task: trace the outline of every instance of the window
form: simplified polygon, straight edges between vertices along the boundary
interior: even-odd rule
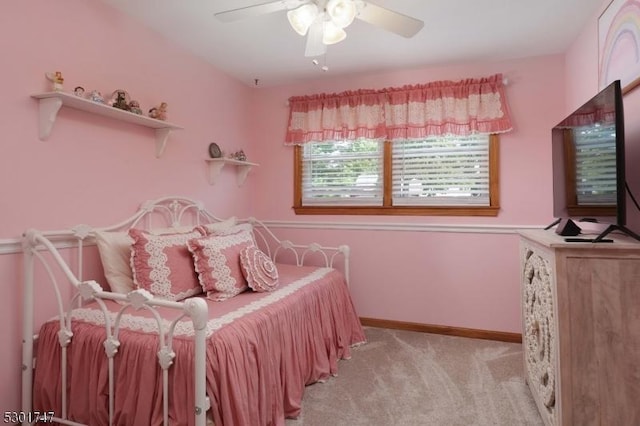
[[[375,141],[365,140],[351,142],[340,142],[308,143],[303,146],[302,183],[302,205],[382,205],[383,197],[383,159],[382,144]]]
[[[616,150],[615,127],[610,125],[586,126],[581,128],[569,129],[564,131],[565,169],[567,173],[566,186],[567,208],[570,215],[616,215],[617,184],[616,163]]]
[[[499,208],[498,199],[498,136],[477,135],[468,137],[441,137],[392,143],[369,140],[361,140],[354,142],[313,142],[294,147],[295,166],[294,209],[297,214],[366,214],[389,215],[461,215],[496,216]]]
[[[616,190],[617,186],[616,171],[616,159],[615,126],[589,126],[588,128],[575,130],[576,189],[577,205],[609,205],[614,206],[616,202]]]

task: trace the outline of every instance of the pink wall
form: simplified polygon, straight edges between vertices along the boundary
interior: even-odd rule
[[[137,23],[101,3],[67,0],[64,10],[52,1],[8,2],[0,16],[0,51],[4,53],[3,70],[4,82],[0,116],[4,153],[0,158],[1,211],[0,240],[16,239],[26,227],[59,228],[82,222],[105,226],[133,212],[142,200],[173,194],[186,195],[204,201],[209,209],[221,216],[250,214],[283,224],[277,231],[283,238],[332,244],[348,243],[352,248],[352,295],[360,315],[375,318],[510,332],[520,332],[518,237],[512,233],[516,226],[545,225],[552,219],[551,196],[550,128],[567,112],[597,92],[595,17],[567,54],[492,63],[472,63],[330,79],[324,75],[315,82],[261,90],[249,89]],[[502,71],[511,81],[507,89],[515,130],[501,138],[501,214],[496,218],[295,216],[292,211],[292,151],[282,145],[287,115],[286,101],[289,96],[363,88],[375,88],[488,75]],[[163,100],[169,102],[169,120],[186,128],[171,135],[164,157],[154,158],[154,141],[150,130],[63,108],[49,140],[42,142],[37,138],[37,103],[28,95],[47,90],[44,72],[60,69],[65,75],[67,90],[78,84],[108,92],[116,88],[127,88],[146,108]],[[6,384],[0,390],[0,408],[16,410],[19,406],[20,326],[20,254],[0,254],[0,284],[6,296],[0,302],[0,328],[6,348],[0,352],[0,376]],[[227,150],[244,149],[261,167],[252,172],[244,188],[237,189],[233,174],[224,171],[217,185],[208,185],[205,162],[207,145],[214,140]],[[477,232],[449,232],[381,230],[379,225],[478,225]],[[628,117],[640,110],[640,95],[634,93],[624,98]],[[326,229],[311,229],[312,222],[327,223]],[[249,127],[244,118],[247,112],[256,119]]]
[[[240,83],[100,2],[67,1],[63,10],[52,1],[8,2],[0,18],[0,47],[3,54],[3,101],[0,105],[4,153],[0,158],[0,176],[3,187],[3,219],[0,223],[0,238],[16,237],[27,227],[58,227],[92,219],[98,224],[107,224],[135,210],[141,200],[178,193],[204,200],[214,211],[225,214],[249,208],[248,187],[237,190],[231,173],[224,173],[221,185],[209,186],[206,173],[207,146],[212,140],[229,150],[242,146],[250,152],[248,132],[243,120],[251,91]],[[185,128],[171,134],[163,158],[155,159],[153,130],[62,107],[49,140],[39,141],[37,128],[38,106],[31,94],[49,90],[50,85],[44,76],[45,71],[63,71],[66,91],[79,84],[88,89],[96,88],[107,94],[118,88],[125,88],[146,110],[164,100],[169,104],[169,121]],[[38,29],[26,32],[25,27]]]
[[[584,29],[566,54],[565,81],[567,94],[566,113],[573,111],[598,92],[598,35],[597,18],[609,4],[611,0],[605,0],[598,12]],[[640,202],[640,151],[640,121],[638,117],[640,113],[640,87],[637,87],[632,91],[623,96],[625,122],[626,166],[627,181],[636,199]],[[627,194],[627,226],[636,233],[640,233],[640,213],[633,204],[631,199]]]
[[[309,239],[327,244],[350,244],[353,254],[351,286],[355,304],[361,316],[392,320],[520,333],[518,236],[514,234],[516,226],[545,225],[552,221],[552,207],[550,153],[550,129],[562,116],[564,108],[563,56],[557,55],[493,63],[474,63],[323,80],[311,85],[296,85],[261,91],[254,97],[255,117],[260,117],[254,129],[264,142],[258,149],[258,156],[269,160],[269,168],[263,172],[263,178],[253,184],[256,191],[256,214],[260,217],[283,220],[286,227],[302,223],[303,228],[283,230],[292,239]],[[375,88],[421,83],[438,80],[488,76],[500,72],[509,78],[507,93],[515,130],[502,136],[500,150],[501,211],[498,218],[310,216],[296,216],[292,211],[292,148],[282,146],[287,116],[286,100],[289,96],[363,88]],[[360,231],[349,228],[373,222],[391,225],[435,225],[442,224],[487,226],[479,233],[459,232],[455,233],[383,230],[374,225]],[[339,223],[344,229],[333,231],[304,229],[304,223],[317,222]],[[510,234],[496,234],[495,228]]]
[[[597,14],[594,15],[574,45],[563,55],[530,58],[494,63],[473,63],[336,78],[325,76],[310,84],[298,84],[257,92],[254,98],[255,133],[264,143],[257,148],[259,157],[270,166],[256,183],[256,216],[281,220],[288,238],[318,240],[325,244],[350,244],[353,255],[351,290],[360,315],[365,317],[520,333],[519,280],[517,234],[495,234],[496,229],[511,233],[513,226],[548,225],[552,220],[552,191],[550,129],[568,113],[597,93]],[[507,93],[514,123],[514,131],[501,137],[500,156],[501,213],[497,218],[312,216],[296,216],[291,209],[293,169],[291,148],[282,146],[288,112],[286,101],[290,96],[421,83],[437,80],[487,76],[498,72],[503,73],[510,81]],[[625,96],[625,115],[627,119],[627,163],[637,165],[640,160],[640,121],[632,120],[640,107],[640,90]],[[380,230],[381,225],[402,227],[409,225],[479,225],[479,233],[457,233]],[[628,207],[628,220],[632,229],[639,231],[640,215],[633,207]],[[640,182],[640,167],[631,167],[628,178],[629,182]],[[340,230],[323,230],[309,229],[315,221]],[[640,200],[640,188],[634,191]]]
[[[558,55],[495,63],[479,63],[396,71],[387,73],[318,80],[314,83],[293,85],[255,91],[253,104],[255,121],[254,132],[263,143],[255,147],[258,157],[268,159],[270,168],[263,170],[263,178],[253,184],[257,194],[256,213],[261,217],[294,220],[326,220],[326,217],[301,216],[297,218],[291,209],[292,201],[293,156],[292,148],[283,146],[288,110],[286,103],[289,96],[327,92],[337,92],[359,88],[376,88],[414,84],[446,79],[456,80],[471,77],[482,77],[501,72],[509,79],[507,94],[514,125],[514,131],[501,136],[501,194],[502,212],[498,219],[477,218],[465,219],[445,217],[416,218],[354,217],[331,218],[331,220],[436,223],[537,224],[546,222],[552,217],[551,206],[551,195],[547,189],[551,184],[550,147],[548,143],[551,128],[562,116],[564,104],[563,57]]]
[[[252,149],[244,114],[248,109],[252,90],[101,2],[68,0],[63,3],[44,0],[6,2],[0,15],[0,46],[3,82],[0,120],[3,153],[0,157],[0,243],[18,238],[26,228],[57,229],[81,223],[105,226],[133,214],[142,201],[168,195],[184,195],[203,201],[210,210],[223,217],[234,214],[247,215],[251,207],[250,185],[237,189],[233,173],[224,170],[216,186],[208,185],[206,162],[208,144],[214,140],[225,150],[245,149],[250,156]],[[109,94],[115,89],[124,88],[147,109],[163,100],[169,103],[169,121],[185,128],[170,135],[165,154],[159,159],[155,158],[155,138],[152,130],[62,107],[49,140],[38,140],[38,103],[29,95],[49,90],[50,86],[43,73],[57,70],[63,71],[66,91],[80,84],[88,90],[95,88]],[[4,384],[0,389],[0,410],[19,409],[20,363],[21,256],[16,254],[0,254],[0,288],[4,296],[0,301],[0,332],[4,346],[0,353],[0,375]]]

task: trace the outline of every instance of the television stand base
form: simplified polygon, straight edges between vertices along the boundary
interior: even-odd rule
[[[561,222],[562,219],[560,217],[553,222],[551,224],[544,228],[544,230],[548,230],[550,229]]]
[[[635,239],[636,240],[640,241],[640,236],[629,229],[622,225],[615,225],[610,225],[592,241],[596,243],[599,242],[603,242],[604,237],[610,233],[614,231],[619,231]]]

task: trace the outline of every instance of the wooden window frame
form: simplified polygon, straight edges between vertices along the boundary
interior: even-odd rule
[[[293,209],[296,215],[356,215],[439,216],[497,216],[500,208],[499,201],[499,135],[491,134],[489,140],[489,206],[464,205],[460,206],[392,206],[392,182],[391,169],[392,165],[391,142],[384,142],[383,175],[383,206],[302,206],[302,171],[303,147],[299,145],[294,146],[294,168]]]

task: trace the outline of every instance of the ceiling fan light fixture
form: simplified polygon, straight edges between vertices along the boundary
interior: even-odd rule
[[[355,18],[357,11],[356,3],[352,0],[329,0],[326,6],[326,10],[335,25],[340,28],[345,28],[351,24]]]
[[[326,46],[323,42],[323,22],[321,19],[317,19],[317,20],[313,22],[308,31],[305,50],[305,57],[316,57],[322,55],[326,52]]]
[[[309,28],[318,15],[318,9],[317,5],[313,3],[309,3],[287,12],[287,17],[292,28],[300,35],[305,36]]]
[[[323,24],[322,43],[326,45],[330,45],[335,44],[345,39],[347,35],[345,31],[341,28],[337,26],[331,21],[324,21]]]

